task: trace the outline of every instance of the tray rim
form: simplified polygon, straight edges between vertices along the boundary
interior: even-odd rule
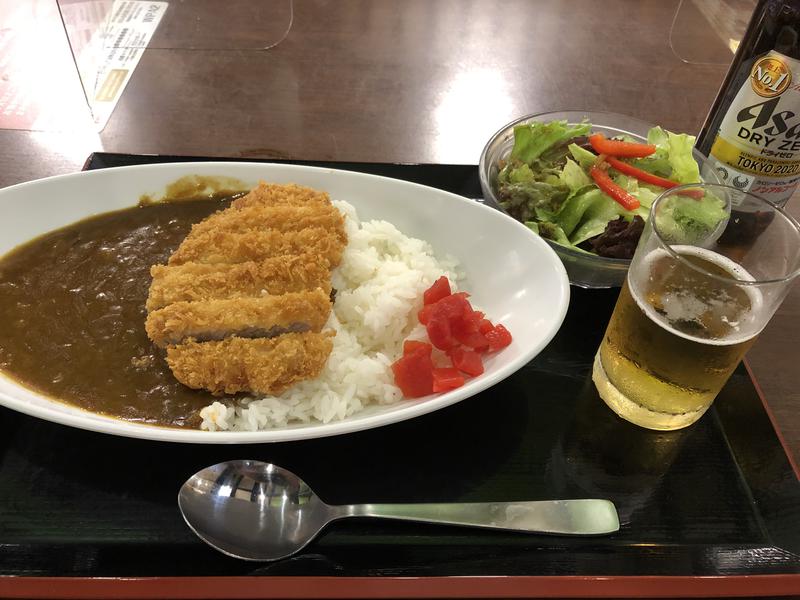
[[[33,597],[58,599],[77,598],[101,599],[110,597],[130,599],[171,598],[340,598],[493,598],[557,598],[602,597],[633,598],[680,597],[691,598],[774,596],[794,596],[800,588],[800,575],[767,575],[701,576],[516,576],[414,577],[302,577],[286,576],[264,577],[253,576],[117,578],[29,577],[0,577],[0,595],[7,598]]]
[[[787,445],[783,435],[776,421],[774,414],[765,398],[765,395],[754,373],[746,356],[742,360],[742,364],[745,368],[751,381],[771,424],[772,428],[791,467],[797,480],[800,481],[800,466],[795,460]]]
[[[490,576],[366,577],[342,576],[202,576],[106,577],[0,576],[0,596],[11,598],[35,597],[42,598],[161,598],[166,596],[174,598],[437,598],[455,597],[474,598],[503,597],[507,598],[606,597],[632,598],[681,597],[687,598],[793,596],[800,592],[800,572],[784,574],[722,575],[640,575]],[[332,164],[340,161],[309,161],[287,159],[146,155],[120,153],[94,152],[87,157],[82,170],[89,170],[94,156],[140,157],[145,159],[210,160],[242,160],[247,162],[312,163]],[[749,363],[746,358],[742,362],[785,456],[796,478],[800,482],[800,469],[788,447]],[[409,166],[470,166],[432,163],[359,163],[354,164]]]

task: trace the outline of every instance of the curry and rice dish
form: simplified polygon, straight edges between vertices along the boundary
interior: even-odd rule
[[[387,221],[361,221],[350,203],[330,199],[326,193],[295,185],[262,184],[243,196],[148,204],[96,216],[38,237],[0,258],[0,371],[23,385],[49,397],[98,413],[151,425],[219,430],[257,430],[297,423],[343,419],[372,404],[394,403],[404,397],[392,374],[392,362],[403,353],[404,339],[425,336],[417,317],[425,290],[443,276],[455,288],[459,275],[456,260],[436,257],[427,242],[405,236]]]

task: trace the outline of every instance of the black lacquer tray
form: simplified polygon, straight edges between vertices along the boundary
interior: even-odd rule
[[[590,380],[590,365],[619,291],[573,289],[569,312],[560,333],[538,357],[506,381],[473,398],[427,416],[365,432],[303,442],[239,446],[184,445],[127,439],[73,429],[0,409],[4,435],[0,439],[0,576],[0,591],[0,595],[65,597],[123,595],[127,597],[259,597],[631,596],[800,595],[800,484],[748,371],[741,365],[711,409],[696,425],[678,432],[661,433],[642,430],[617,418],[599,399]],[[603,497],[616,502],[623,526],[611,537],[573,538],[491,532],[373,520],[337,522],[299,556],[269,564],[247,563],[223,556],[196,539],[179,515],[175,498],[180,484],[196,470],[221,460],[248,458],[274,462],[301,474],[330,503],[470,501]],[[292,162],[361,171],[416,181],[474,198],[481,197],[475,165],[414,165]],[[203,158],[95,154],[86,162],[86,169]]]

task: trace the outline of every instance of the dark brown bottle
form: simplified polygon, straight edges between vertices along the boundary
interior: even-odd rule
[[[704,170],[714,170],[722,183],[752,192],[780,206],[784,205],[800,182],[800,0],[760,0],[757,5],[722,86],[698,137],[696,147],[710,158]]]

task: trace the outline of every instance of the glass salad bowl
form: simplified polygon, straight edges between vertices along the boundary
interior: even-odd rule
[[[655,126],[644,121],[615,113],[583,111],[557,111],[530,115],[522,117],[504,126],[492,136],[482,151],[479,164],[479,174],[481,187],[486,204],[502,212],[507,212],[501,207],[495,192],[495,184],[499,169],[499,163],[508,157],[514,144],[514,129],[516,125],[537,121],[544,122],[558,120],[565,120],[570,124],[578,124],[585,120],[592,124],[592,133],[601,133],[608,137],[626,136],[646,143],[648,131]],[[631,260],[627,259],[605,257],[565,246],[548,239],[544,239],[555,251],[564,264],[571,284],[585,288],[607,288],[622,286]],[[695,149],[693,153],[695,159],[701,167],[705,157]]]

